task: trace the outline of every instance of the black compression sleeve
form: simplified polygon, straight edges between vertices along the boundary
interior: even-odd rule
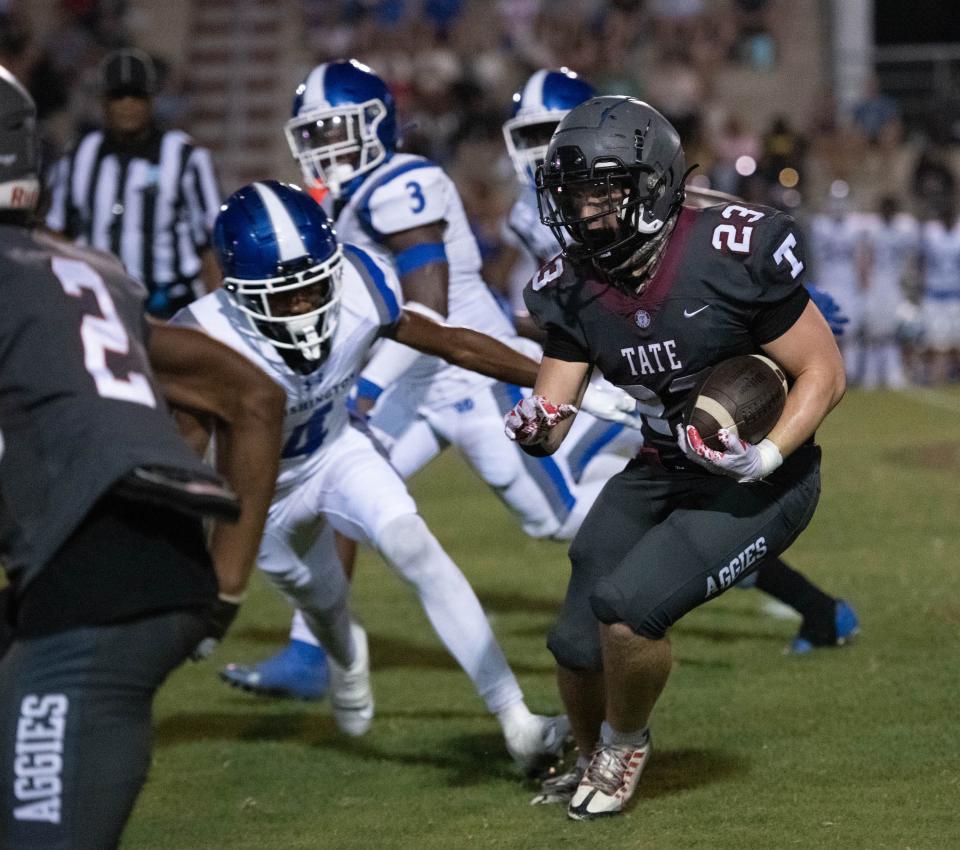
[[[547,330],[547,337],[544,347],[544,355],[556,359],[572,362],[579,362],[590,363],[589,355],[574,337],[553,325],[548,325]]]

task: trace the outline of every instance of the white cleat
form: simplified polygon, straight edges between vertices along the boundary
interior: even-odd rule
[[[366,632],[357,622],[351,622],[351,629],[356,655],[353,664],[348,668],[341,667],[332,657],[328,657],[330,676],[330,692],[334,718],[339,729],[348,736],[361,736],[369,730],[374,716],[374,701],[370,682],[368,645]]]
[[[567,813],[572,820],[586,820],[619,814],[625,807],[635,791],[651,752],[649,735],[646,742],[640,746],[628,745],[617,746],[600,744],[594,752],[582,780],[569,803]]]
[[[570,734],[570,725],[566,715],[551,717],[530,714],[527,718],[513,723],[503,731],[507,749],[516,764],[528,774],[535,773],[548,767],[562,755],[565,744]]]

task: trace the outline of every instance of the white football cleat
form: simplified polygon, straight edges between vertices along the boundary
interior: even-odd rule
[[[365,734],[371,726],[374,714],[374,701],[370,682],[368,645],[366,632],[357,622],[351,622],[351,629],[356,655],[353,664],[348,668],[343,668],[329,655],[328,659],[330,676],[330,692],[334,718],[338,727],[344,734],[355,737]]]
[[[516,764],[529,774],[535,773],[547,767],[562,755],[564,746],[570,734],[570,725],[566,714],[552,717],[529,714],[526,718],[511,723],[503,732],[507,749]]]
[[[641,775],[651,753],[650,735],[642,745],[609,745],[599,744],[594,753],[582,779],[568,806],[567,816],[575,820],[585,820],[618,814],[623,810],[635,791]]]

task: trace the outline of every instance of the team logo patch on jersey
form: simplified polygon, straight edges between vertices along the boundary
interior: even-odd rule
[[[642,329],[647,329],[651,323],[651,316],[645,309],[639,309],[635,315],[635,322],[638,327]]]

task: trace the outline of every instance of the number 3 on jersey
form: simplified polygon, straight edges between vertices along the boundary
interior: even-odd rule
[[[68,295],[79,299],[85,290],[92,292],[95,297],[100,315],[88,312],[83,316],[80,331],[84,352],[84,366],[93,377],[99,396],[156,407],[156,400],[149,381],[143,373],[130,371],[124,379],[115,375],[107,364],[107,351],[121,356],[129,354],[129,336],[118,315],[108,288],[101,276],[87,262],[56,256],[52,260],[52,270]]]
[[[563,271],[563,265],[560,257],[556,257],[539,269],[531,284],[533,291],[538,291],[548,284],[562,275]]]
[[[410,194],[411,206],[411,212],[415,214],[420,212],[426,207],[426,200],[423,193],[421,184],[415,181],[410,181],[404,186]]]

